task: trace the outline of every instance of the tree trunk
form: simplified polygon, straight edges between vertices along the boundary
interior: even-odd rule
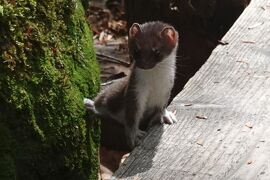
[[[84,97],[93,97],[99,88],[99,71],[92,45],[92,36],[84,16],[84,11],[81,1],[67,0],[58,1],[54,0],[49,1],[39,0],[1,0],[0,7],[0,113],[0,179],[35,180],[54,180],[69,179],[88,180],[97,178],[98,162],[97,158],[99,137],[99,123],[94,118],[86,122],[86,112],[82,103]]]

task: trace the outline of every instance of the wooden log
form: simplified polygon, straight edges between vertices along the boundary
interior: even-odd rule
[[[223,39],[228,45],[219,45],[212,53],[209,59],[186,85],[183,91],[178,95],[169,108],[177,111],[177,123],[170,126],[157,126],[152,129],[144,140],[142,145],[136,148],[131,155],[115,174],[113,178],[134,179],[255,179],[270,179],[270,95],[270,50],[270,9],[268,0],[253,0]]]

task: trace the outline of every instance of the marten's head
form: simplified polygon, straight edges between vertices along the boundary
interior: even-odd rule
[[[178,32],[171,26],[165,23],[157,21],[155,22],[150,22],[142,24],[134,23],[131,27],[129,31],[129,53],[132,61],[135,61],[135,66],[142,69],[150,69],[167,58],[177,47],[178,43]]]

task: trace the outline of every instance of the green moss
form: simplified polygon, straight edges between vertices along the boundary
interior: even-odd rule
[[[96,179],[98,163],[97,159],[99,136],[99,122],[93,118],[90,122],[86,121],[86,113],[82,101],[84,97],[93,97],[99,89],[99,71],[92,45],[92,37],[85,19],[83,6],[80,2],[72,0],[53,0],[49,1],[37,0],[0,0],[0,53],[0,138],[1,142],[0,155],[0,179],[26,179],[30,180],[45,179]]]
[[[14,151],[12,147],[14,142],[15,141],[11,138],[9,130],[6,127],[5,129],[1,123],[0,125],[0,175],[1,179],[15,179],[15,163],[13,158],[14,154]]]

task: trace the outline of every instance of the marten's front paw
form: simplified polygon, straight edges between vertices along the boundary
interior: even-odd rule
[[[166,109],[165,110],[161,118],[161,123],[169,124],[170,125],[174,123],[176,123],[177,120],[175,114],[177,113],[169,111]]]
[[[84,98],[83,102],[87,110],[93,113],[98,114],[98,113],[95,108],[94,101],[90,99],[86,98]]]

